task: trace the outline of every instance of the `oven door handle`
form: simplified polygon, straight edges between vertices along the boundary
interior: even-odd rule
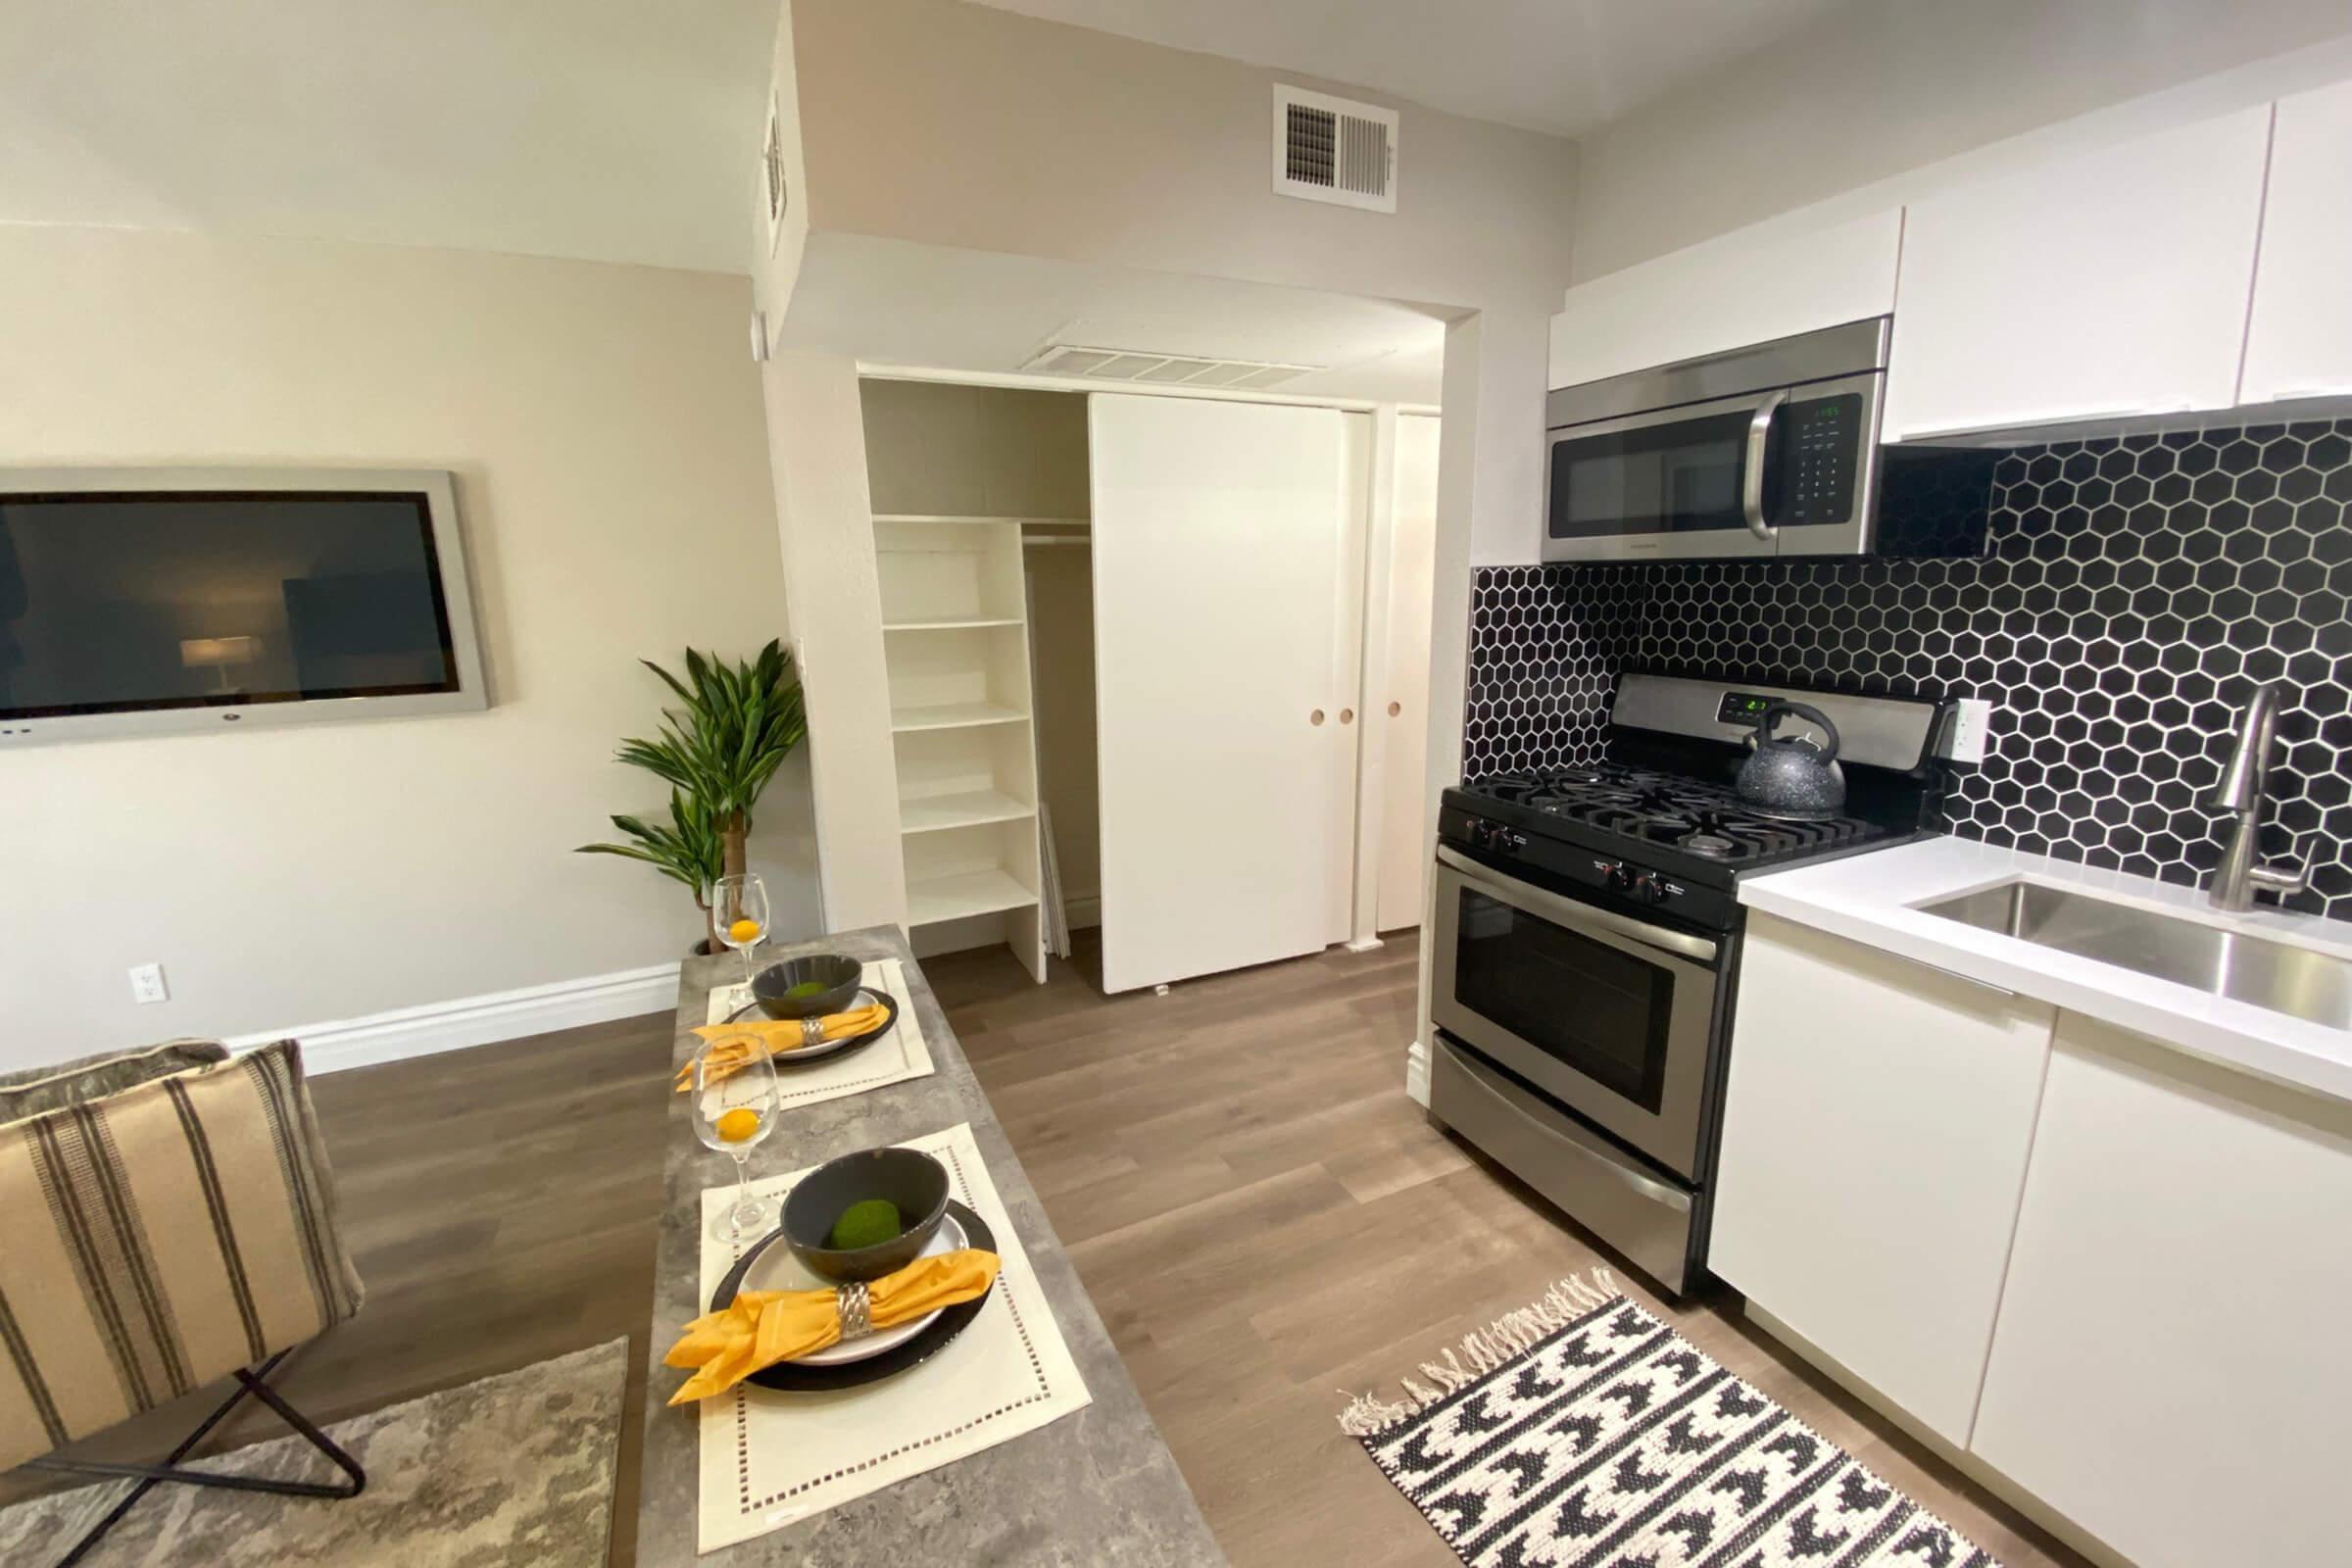
[[[1507,904],[1527,909],[1565,927],[1601,930],[1643,946],[1710,963],[1717,959],[1718,946],[1712,940],[1656,926],[1601,907],[1569,899],[1524,882],[1505,880],[1448,847],[1441,846],[1435,851],[1438,861],[1460,875],[1465,882]]]
[[[1746,437],[1742,470],[1741,491],[1742,514],[1748,530],[1758,539],[1768,544],[1777,543],[1778,528],[1768,523],[1763,511],[1763,493],[1768,443],[1773,421],[1788,396],[1786,391],[1776,390],[1765,395],[1758,403],[1751,417]]]

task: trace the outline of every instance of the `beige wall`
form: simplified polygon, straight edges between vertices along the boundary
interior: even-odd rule
[[[495,704],[486,713],[169,738],[71,743],[0,755],[0,1068],[180,1033],[235,1034],[340,1018],[674,959],[698,935],[686,895],[648,868],[568,851],[605,833],[607,812],[656,807],[659,786],[610,760],[616,738],[650,726],[662,692],[635,658],[674,659],[687,643],[744,653],[786,629],[756,374],[745,351],[746,279],[713,274],[456,252],[55,227],[0,227],[0,463],[425,466],[456,470]],[[779,925],[810,929],[804,769],[795,763],[762,810],[760,861],[778,877]],[[172,1002],[133,1007],[124,969],[150,959],[167,965]]]
[[[1559,139],[1401,104],[1398,213],[1385,216],[1274,196],[1270,188],[1271,83],[1289,80],[1381,102],[1375,93],[950,0],[793,0],[812,227],[983,250],[1102,262],[1425,303],[1490,316],[1481,363],[1464,368],[1482,383],[1494,423],[1469,450],[1475,460],[1440,519],[1444,536],[1484,562],[1526,559],[1539,499],[1547,320],[1567,280],[1576,150]]]
[[[2244,70],[2242,102],[2259,102],[2302,83],[2291,60],[2275,73],[2252,69],[2270,58],[2352,33],[2352,8],[2337,0],[1872,0],[1835,10],[1817,24],[1651,103],[1583,139],[1575,220],[1575,275],[1581,281],[1793,209],[1832,199],[2009,138],[2223,73]],[[2189,95],[2204,113],[2235,107],[2226,80]]]
[[[974,514],[1038,518],[1084,517],[1089,510],[1086,399],[1083,394],[868,377],[860,385],[869,489],[876,514]]]

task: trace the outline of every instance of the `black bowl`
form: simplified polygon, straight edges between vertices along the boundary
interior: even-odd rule
[[[766,967],[751,981],[755,1000],[768,1017],[780,1020],[818,1017],[847,1010],[859,991],[863,965],[858,959],[841,955],[821,954],[793,958]],[[824,989],[790,998],[785,993],[813,981]]]
[[[837,1282],[871,1281],[913,1262],[938,1229],[950,1199],[950,1181],[945,1167],[928,1153],[893,1147],[863,1151],[824,1163],[794,1187],[784,1202],[781,1229],[794,1254],[820,1277]],[[890,1242],[860,1249],[837,1250],[825,1245],[836,1221],[852,1203],[876,1199],[888,1200],[896,1206],[906,1229]]]

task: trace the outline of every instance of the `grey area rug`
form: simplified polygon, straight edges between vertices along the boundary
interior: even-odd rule
[[[316,1568],[379,1565],[401,1568],[601,1568],[607,1557],[628,1344],[624,1339],[344,1421],[326,1429],[366,1469],[368,1484],[358,1498],[329,1501],[167,1485],[148,1493],[83,1561],[91,1568],[203,1564],[228,1568]],[[120,1495],[121,1483],[41,1496],[0,1512],[0,1564],[48,1565]],[[332,1479],[331,1469],[302,1439],[289,1437],[238,1449],[201,1466],[294,1479]]]
[[[1478,1568],[1992,1568],[1989,1556],[1675,1334],[1596,1272],[1592,1282],[1569,1280],[1406,1380],[1402,1401],[1357,1397],[1340,1421],[1461,1559]]]

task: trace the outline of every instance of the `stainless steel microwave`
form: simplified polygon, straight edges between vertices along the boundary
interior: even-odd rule
[[[1891,318],[1874,318],[1715,356],[1553,391],[1547,398],[1548,444],[1544,560],[1609,562],[1871,554],[1877,545],[1882,461],[1879,435]],[[1918,553],[1965,554],[1966,548]]]

